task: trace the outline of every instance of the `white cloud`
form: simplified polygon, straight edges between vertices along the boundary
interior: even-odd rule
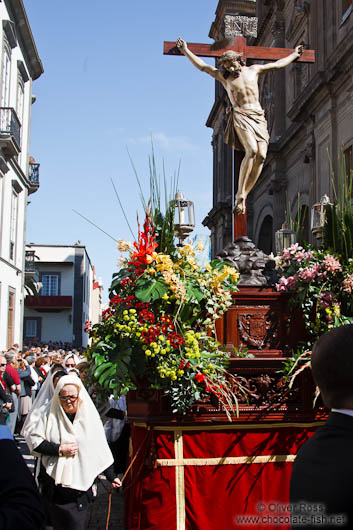
[[[133,138],[129,138],[128,142],[131,144],[151,144],[151,140],[154,145],[167,150],[189,151],[193,151],[197,150],[197,146],[193,144],[190,138],[182,136],[174,136],[176,137],[168,136],[162,132],[155,132],[157,133],[152,133],[148,136],[137,137]]]

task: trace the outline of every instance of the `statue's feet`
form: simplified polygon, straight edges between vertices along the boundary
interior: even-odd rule
[[[236,214],[245,214],[246,212],[246,201],[244,197],[236,197],[235,204],[234,203],[233,213]]]

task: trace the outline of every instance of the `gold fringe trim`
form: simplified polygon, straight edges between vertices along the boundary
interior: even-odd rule
[[[201,458],[186,458],[164,459],[157,459],[156,462],[157,466],[166,467],[170,467],[174,466],[178,467],[189,466],[208,466],[229,465],[250,464],[294,462],[296,455],[289,454],[291,455],[265,455],[251,456],[229,457]]]
[[[237,424],[235,423],[222,425],[218,425],[180,426],[154,426],[146,423],[134,422],[133,423],[136,427],[151,428],[152,430],[159,431],[185,432],[190,431],[210,431],[235,430],[233,431],[248,429],[246,430],[265,429],[274,428],[278,429],[283,428],[304,428],[319,427],[325,424],[325,421],[317,421],[319,422],[305,423],[285,423],[263,424]]]
[[[184,471],[184,466],[176,466],[175,472],[176,486],[176,511],[177,521],[176,530],[185,530],[185,522],[186,518],[185,513],[185,494]],[[174,432],[174,444],[175,460],[183,462],[183,436],[181,432]]]

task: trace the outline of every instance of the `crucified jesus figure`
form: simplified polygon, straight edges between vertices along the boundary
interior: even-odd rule
[[[238,186],[233,213],[246,213],[246,200],[249,193],[257,181],[262,170],[267,154],[269,139],[267,124],[259,99],[258,79],[260,74],[287,66],[303,54],[303,45],[297,46],[294,52],[286,57],[267,64],[257,64],[247,67],[241,54],[230,50],[225,52],[219,59],[218,68],[209,65],[189,50],[186,43],[182,38],[178,38],[176,44],[178,48],[190,61],[196,68],[207,73],[220,82],[227,92],[230,104],[227,110],[228,114],[228,122],[223,140],[234,148],[243,150],[245,154],[240,169]]]

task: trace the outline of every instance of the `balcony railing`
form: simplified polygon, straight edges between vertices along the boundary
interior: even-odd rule
[[[14,109],[9,107],[0,107],[0,135],[10,135],[15,142],[18,149],[20,150],[21,140],[21,124]]]
[[[45,310],[56,309],[72,309],[72,296],[46,296],[40,295],[38,296],[26,296],[25,301],[25,306],[29,308]]]
[[[32,186],[35,187],[39,187],[39,170],[40,164],[38,163],[29,163],[29,171],[28,178],[31,183]]]

